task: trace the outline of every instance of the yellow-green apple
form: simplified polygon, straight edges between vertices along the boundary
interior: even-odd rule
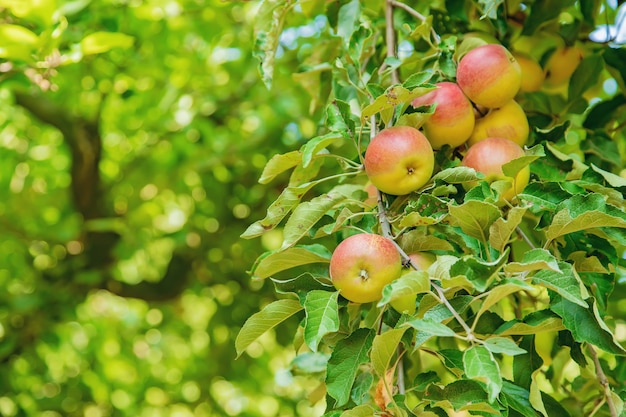
[[[513,54],[520,66],[522,75],[520,90],[522,92],[530,92],[539,91],[543,84],[545,77],[544,71],[543,70],[539,63],[530,56],[519,52],[514,52]]]
[[[406,195],[418,189],[427,183],[431,177],[434,169],[434,154],[431,144],[425,136],[415,128],[407,126],[395,126],[380,131],[371,141],[366,150],[364,158],[364,167],[369,180],[380,190],[385,193],[395,195]]]
[[[343,297],[355,303],[366,303],[376,301],[382,298],[382,291],[383,287],[400,276],[402,272],[402,262],[400,254],[393,242],[389,239],[380,235],[368,233],[363,233],[350,236],[341,242],[334,250],[330,261],[330,277],[333,284]]]
[[[519,171],[514,178],[505,176],[502,170],[503,165],[515,159],[525,155],[523,148],[514,142],[503,138],[487,138],[470,147],[463,159],[462,165],[473,168],[475,171],[480,172],[485,175],[485,179],[490,183],[497,180],[509,180],[512,184],[502,193],[502,198],[507,201],[510,201],[525,188],[529,181],[530,175],[530,170],[528,166]]]
[[[529,124],[525,113],[521,106],[514,99],[497,109],[490,109],[487,114],[477,119],[474,130],[468,141],[468,145],[471,146],[489,137],[499,137],[511,140],[521,146],[526,144],[529,134]]]
[[[567,83],[583,58],[583,53],[581,49],[576,46],[566,47],[558,47],[549,58],[545,66],[545,79],[546,83],[552,86],[558,86]]]
[[[467,97],[476,104],[489,108],[496,108],[500,107],[512,99],[518,93],[521,83],[521,69],[519,64],[513,56],[504,46],[497,44],[488,44],[474,48],[460,59],[457,69],[457,82]]]
[[[394,299],[389,304],[397,311],[401,313],[414,314],[416,310],[416,302],[417,294],[407,294]],[[417,252],[409,255],[409,257],[420,270],[425,271],[435,262],[436,258],[433,254],[426,252]],[[410,270],[405,272],[406,273],[410,272]]]
[[[426,120],[423,126],[423,131],[434,149],[441,149],[444,145],[448,145],[452,147],[457,147],[464,143],[469,137],[474,127],[474,120],[473,107],[461,89],[456,83],[448,82],[436,83],[437,88],[413,100],[411,104],[415,107],[431,105],[436,104],[435,112]]]

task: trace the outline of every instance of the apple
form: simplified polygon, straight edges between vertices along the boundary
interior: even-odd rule
[[[436,84],[437,88],[413,100],[411,104],[415,107],[425,106],[436,104],[435,112],[426,120],[423,126],[424,133],[432,145],[433,149],[441,149],[444,145],[448,145],[454,148],[459,146],[467,140],[472,132],[474,127],[474,119],[473,108],[470,102],[457,84],[450,82],[441,82]]]
[[[549,58],[545,66],[545,82],[551,86],[559,86],[567,83],[583,58],[583,54],[581,49],[575,46],[569,47],[566,46],[557,48]]]
[[[519,52],[512,53],[513,54],[520,66],[522,75],[520,90],[522,92],[532,92],[539,91],[543,84],[545,77],[544,71],[537,61],[530,56]]]
[[[389,239],[380,235],[368,233],[363,233],[350,236],[341,242],[334,250],[330,261],[330,277],[333,284],[343,297],[355,303],[366,303],[376,301],[382,298],[382,291],[383,287],[400,276],[402,272],[402,263],[401,256],[393,242]]]
[[[512,99],[518,93],[521,83],[521,67],[514,57],[504,46],[497,44],[487,44],[472,49],[460,59],[457,69],[457,82],[467,97],[476,104],[489,108],[496,108],[500,107]]]
[[[397,312],[401,313],[414,314],[416,310],[416,302],[417,294],[407,294],[392,300],[390,304]],[[436,258],[433,254],[425,252],[418,252],[416,253],[409,254],[409,257],[420,270],[425,271],[435,262]]]
[[[489,137],[499,137],[511,140],[521,146],[526,144],[529,134],[529,124],[525,113],[521,106],[514,99],[497,109],[490,109],[487,114],[477,119],[474,130],[468,141],[468,145],[471,146]]]
[[[529,181],[530,175],[530,170],[528,166],[519,171],[515,178],[508,177],[503,174],[502,165],[525,155],[523,148],[514,142],[507,139],[492,137],[480,141],[474,145],[470,147],[463,159],[462,164],[484,174],[486,180],[490,183],[497,180],[509,180],[512,184],[502,195],[503,200],[510,201],[525,188]]]
[[[431,177],[434,169],[434,154],[431,144],[423,134],[415,128],[407,126],[395,126],[380,131],[371,141],[367,148],[364,158],[364,167],[369,180],[380,190],[385,193],[395,195],[406,195],[418,189],[427,183]]]

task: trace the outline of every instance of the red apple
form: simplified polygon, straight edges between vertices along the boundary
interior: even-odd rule
[[[505,176],[502,170],[502,165],[525,155],[523,148],[508,139],[491,137],[483,140],[470,147],[463,159],[462,164],[484,174],[487,181],[492,182],[498,180],[511,180],[511,186],[503,193],[502,198],[505,200],[510,201],[525,188],[529,181],[530,175],[530,170],[528,166],[519,171],[515,178]]]
[[[415,128],[407,126],[398,126],[382,130],[371,140],[364,157],[364,164],[365,170],[371,182],[380,190],[385,193],[395,195],[406,195],[418,189],[427,183],[432,175],[434,167],[434,155],[432,147],[426,137]]]
[[[457,68],[457,83],[469,99],[478,105],[490,108],[497,108],[502,106],[513,98],[518,93],[521,83],[521,67],[513,56],[504,46],[496,44],[487,44],[475,48],[471,50],[461,58]]]
[[[430,92],[413,100],[412,105],[416,107],[436,104],[435,112],[425,121],[423,128],[425,134],[434,149],[441,149],[444,145],[448,145],[452,147],[457,147],[464,143],[469,137],[474,127],[474,117],[472,105],[458,85],[451,82],[442,82],[436,84],[438,88]]]
[[[400,276],[402,271],[402,262],[400,254],[392,241],[377,234],[364,233],[351,236],[341,242],[333,252],[330,262],[330,277],[334,286],[340,293],[344,297],[350,301],[358,303],[364,303],[376,301],[382,298],[382,291],[383,287]]]

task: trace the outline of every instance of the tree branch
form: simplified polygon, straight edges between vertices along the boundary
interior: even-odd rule
[[[385,8],[386,30],[386,34],[387,58],[396,58],[396,36],[394,27],[393,10],[393,0],[387,0]],[[398,71],[397,69],[393,69],[391,73],[392,83],[395,84],[399,84],[400,82]]]
[[[604,391],[604,397],[609,409],[611,417],[618,417],[618,414],[616,406],[613,400],[611,387],[605,374],[603,370],[596,351],[593,345],[588,344],[587,346],[594,363],[599,383],[603,387]]]
[[[418,12],[410,6],[401,2],[394,0],[389,0],[389,3],[394,7],[400,8],[404,10],[414,17],[415,17],[422,22],[426,22],[427,17]],[[432,37],[437,45],[440,41],[439,36],[431,25],[430,31]]]

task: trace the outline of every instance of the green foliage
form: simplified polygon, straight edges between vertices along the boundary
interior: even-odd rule
[[[625,313],[621,300],[625,293],[624,255],[626,248],[625,177],[626,152],[623,47],[613,42],[593,43],[588,34],[606,23],[597,2],[554,1],[540,2],[498,1],[384,2],[362,1],[326,2],[306,1],[280,16],[283,32],[299,52],[297,66],[272,54],[260,56],[262,68],[294,70],[293,83],[301,83],[311,100],[310,112],[319,119],[317,130],[297,149],[271,158],[259,182],[268,185],[292,171],[289,185],[269,207],[264,218],[252,224],[241,237],[251,238],[270,233],[282,236],[281,247],[260,255],[251,272],[255,278],[271,278],[280,297],[298,303],[305,311],[293,341],[298,357],[325,354],[329,361],[311,372],[325,392],[326,415],[470,415],[619,416],[624,410],[623,370]],[[510,178],[530,166],[531,182],[511,201],[503,202],[500,197],[508,181],[485,182],[483,175],[460,165],[467,147],[437,150],[435,172],[427,186],[407,196],[372,195],[361,162],[370,138],[382,128],[406,124],[419,126],[433,114],[434,107],[414,109],[408,103],[434,88],[436,81],[454,81],[459,54],[490,38],[513,51],[528,54],[543,65],[556,48],[576,45],[585,55],[565,84],[517,94],[532,127],[524,155],[502,167]],[[366,304],[349,303],[333,287],[326,264],[336,243],[357,232],[377,233],[395,239],[408,271],[384,288],[380,301]],[[407,254],[422,251],[436,255],[436,262],[425,271],[416,271]],[[389,306],[393,301],[415,296],[415,314],[401,314]],[[259,336],[263,328],[252,324],[261,310],[247,322],[239,337]],[[308,25],[319,30],[314,40],[297,32]],[[616,16],[616,9],[602,4],[606,16]],[[258,22],[271,32],[275,19]],[[264,2],[261,9],[275,10],[273,2]]]

